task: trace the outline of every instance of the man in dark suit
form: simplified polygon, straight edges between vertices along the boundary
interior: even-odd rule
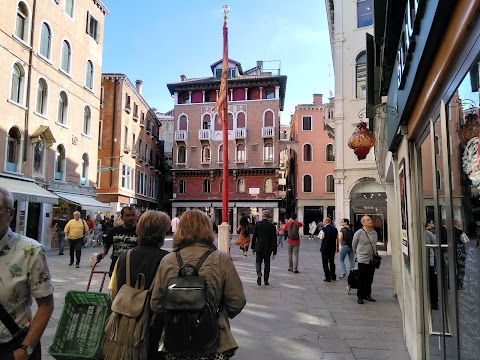
[[[261,267],[263,261],[264,263],[264,284],[269,286],[270,261],[270,257],[273,251],[272,259],[274,260],[277,252],[276,241],[276,227],[271,222],[271,215],[269,210],[263,210],[262,215],[262,220],[257,222],[254,229],[251,245],[253,254],[256,254],[256,261],[257,283],[260,287],[262,274]]]

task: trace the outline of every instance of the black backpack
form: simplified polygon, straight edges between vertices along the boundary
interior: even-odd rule
[[[288,238],[292,239],[293,240],[297,240],[300,238],[299,235],[299,227],[296,222],[297,221],[293,221],[289,224],[288,231]]]
[[[190,264],[183,264],[179,249],[176,254],[179,267],[178,276],[169,278],[167,284],[162,306],[165,312],[164,329],[165,334],[164,345],[167,352],[171,353],[186,354],[203,353],[214,346],[218,337],[218,319],[223,307],[223,296],[218,307],[213,294],[209,292],[205,276],[198,275],[199,270],[205,260],[213,251],[208,249],[194,267]]]
[[[345,228],[347,229],[346,234],[344,232],[345,242],[347,246],[352,247],[353,239],[353,235],[354,237],[353,231],[349,228]]]

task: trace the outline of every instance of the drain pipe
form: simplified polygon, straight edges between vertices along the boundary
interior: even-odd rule
[[[29,130],[29,122],[30,100],[32,72],[33,62],[33,53],[34,35],[36,12],[36,6],[37,0],[34,0],[32,10],[32,18],[30,32],[30,46],[29,53],[28,72],[27,89],[25,105],[24,131],[23,161],[24,163],[27,161],[28,153],[28,146]]]
[[[113,185],[113,169],[114,157],[115,135],[115,129],[117,114],[117,89],[118,79],[117,77],[114,81],[114,90],[113,109],[112,130],[111,150],[110,157],[110,187],[114,186]]]

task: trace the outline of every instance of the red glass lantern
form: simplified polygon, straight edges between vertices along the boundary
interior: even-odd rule
[[[478,115],[476,114],[469,114],[466,116],[466,120],[464,124],[458,132],[458,136],[460,140],[464,144],[468,143],[468,141],[475,137],[479,134],[480,130],[480,126],[478,123]]]
[[[358,123],[355,131],[349,139],[348,142],[348,146],[352,149],[357,156],[358,160],[362,160],[366,158],[370,150],[376,143],[376,139],[374,135],[370,133],[365,122]]]

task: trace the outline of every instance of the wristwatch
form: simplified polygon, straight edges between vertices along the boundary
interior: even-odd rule
[[[33,354],[34,348],[31,346],[23,345],[22,343],[19,348],[23,349],[26,353],[27,357],[31,356]]]

